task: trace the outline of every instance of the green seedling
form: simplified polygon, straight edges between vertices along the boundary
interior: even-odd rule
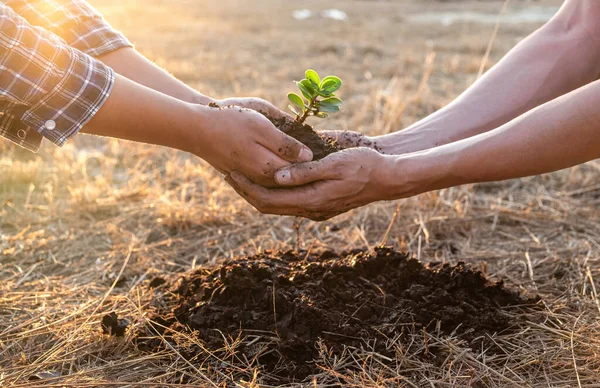
[[[296,122],[301,124],[310,116],[315,116],[321,118],[327,118],[329,113],[338,112],[342,103],[341,99],[335,96],[335,92],[341,87],[342,81],[337,76],[328,76],[321,80],[318,73],[310,69],[306,71],[306,78],[296,83],[305,100],[300,95],[293,93],[289,93],[288,98],[291,103],[288,107],[296,116]]]

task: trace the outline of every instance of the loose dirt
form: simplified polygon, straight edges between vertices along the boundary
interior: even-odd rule
[[[122,337],[125,333],[129,325],[129,321],[126,319],[120,319],[114,311],[109,314],[103,316],[101,323],[102,330],[104,334],[108,334],[113,336]]]
[[[302,124],[284,117],[278,118],[274,118],[267,115],[266,117],[279,129],[283,132],[301,142],[310,148],[313,153],[313,161],[319,160],[329,155],[342,149],[333,139],[323,137],[316,133],[310,125],[306,124]]]
[[[263,369],[283,381],[297,381],[320,371],[313,362],[323,344],[331,351],[340,353],[345,347],[368,348],[390,359],[397,358],[395,347],[388,345],[391,340],[408,341],[410,333],[429,332],[444,336],[453,335],[465,340],[473,349],[494,346],[488,335],[510,331],[519,322],[506,311],[517,306],[534,305],[538,299],[527,299],[506,288],[502,282],[491,282],[482,273],[471,269],[463,263],[452,266],[440,263],[427,265],[388,248],[381,248],[372,253],[356,250],[339,254],[328,251],[317,255],[291,252],[271,252],[228,261],[213,269],[200,269],[171,283],[161,285],[156,295],[156,313],[149,318],[158,323],[153,329],[168,339],[177,331],[197,336],[210,349],[223,348],[225,338],[259,338],[261,345],[242,345],[234,350],[238,356],[249,360],[255,358]],[[446,357],[430,345],[423,357],[441,362]],[[196,346],[188,347],[184,356],[191,358],[201,350]],[[163,343],[141,342],[144,348],[155,350]]]

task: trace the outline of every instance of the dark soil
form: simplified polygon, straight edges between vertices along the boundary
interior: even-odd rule
[[[488,335],[501,332],[509,332],[518,326],[518,319],[506,313],[510,306],[534,305],[538,299],[525,299],[516,292],[506,289],[502,282],[490,282],[482,273],[471,269],[463,263],[453,266],[446,264],[424,264],[392,249],[382,248],[372,253],[360,250],[342,253],[326,252],[318,255],[272,252],[231,260],[213,269],[200,269],[169,284],[161,286],[162,291],[156,294],[156,313],[149,318],[158,323],[153,329],[170,339],[174,330],[195,334],[211,349],[223,348],[223,337],[260,336],[263,347],[241,345],[236,351],[239,358],[250,360],[255,357],[262,368],[282,381],[298,381],[320,371],[312,361],[318,357],[318,340],[331,351],[339,354],[346,347],[370,349],[394,360],[397,356],[394,346],[387,347],[388,340],[395,337],[405,343],[411,339],[411,333],[416,333],[422,340],[424,331],[443,336],[452,334],[462,339],[475,350],[493,345]],[[432,362],[443,362],[447,355],[432,344],[422,356]],[[181,353],[190,359],[203,351],[193,345]],[[146,341],[141,348],[155,350],[161,346],[161,342]]]
[[[323,137],[316,133],[310,125],[306,124],[302,124],[284,117],[279,118],[275,118],[265,115],[276,127],[286,134],[294,138],[309,147],[313,153],[313,159],[314,161],[322,159],[327,156],[343,149],[332,139]]]
[[[108,334],[114,336],[120,337],[124,336],[126,330],[129,325],[129,321],[126,319],[119,319],[115,311],[102,317],[101,326],[104,334]]]

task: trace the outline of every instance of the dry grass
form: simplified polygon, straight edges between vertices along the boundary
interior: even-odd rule
[[[131,318],[136,328],[146,325],[151,297],[146,288],[147,280],[157,274],[172,274],[226,258],[268,249],[289,248],[297,244],[293,218],[260,216],[233,193],[210,167],[185,153],[148,146],[82,136],[60,150],[48,145],[37,155],[30,155],[4,142],[0,144],[0,386],[115,387],[219,386],[258,387],[270,380],[251,362],[234,358],[231,351],[242,339],[232,339],[230,349],[208,349],[192,364],[181,357],[177,346],[151,355],[136,351],[129,336],[118,340],[100,335],[99,320],[109,310]],[[439,338],[433,333],[415,332],[410,347],[390,339],[399,357],[391,363],[364,347],[335,356],[322,349],[323,372],[305,386],[390,387],[587,387],[600,386],[600,308],[597,293],[600,289],[600,162],[591,163],[549,175],[498,183],[453,188],[394,203],[374,204],[322,223],[303,222],[300,229],[302,245],[337,249],[377,245],[385,234],[397,205],[400,211],[391,228],[386,242],[419,255],[422,260],[466,261],[527,291],[543,295],[545,311],[525,316],[529,321],[518,335],[497,335],[493,338],[507,353],[500,357],[472,351],[458,339]],[[438,109],[463,90],[475,78],[494,26],[465,24],[448,27],[408,24],[404,14],[418,10],[467,7],[499,11],[503,3],[366,2],[308,1],[301,6],[315,10],[340,7],[349,13],[349,22],[295,21],[289,16],[296,7],[292,2],[224,0],[219,2],[157,0],[148,2],[95,0],[95,4],[149,56],[193,86],[218,98],[236,94],[257,95],[280,103],[305,68],[312,67],[323,73],[334,72],[344,80],[345,109],[326,124],[328,129],[347,128],[374,134],[396,130]],[[520,38],[535,29],[534,25],[502,25],[489,59],[492,64]],[[428,345],[445,349],[450,356],[442,365],[427,364],[419,356]],[[526,6],[519,1],[508,8]],[[179,344],[196,340],[181,338]],[[269,340],[265,334],[257,342]]]

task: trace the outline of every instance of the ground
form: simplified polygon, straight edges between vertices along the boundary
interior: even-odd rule
[[[262,216],[240,199],[211,167],[187,154],[161,148],[81,136],[61,149],[46,144],[38,155],[30,154],[4,141],[0,145],[0,386],[136,387],[199,386],[257,387],[276,384],[255,365],[244,365],[230,355],[240,338],[227,349],[201,348],[195,363],[188,360],[185,348],[166,345],[156,354],[136,348],[136,331],[150,326],[157,293],[147,287],[156,276],[174,280],[181,272],[202,270],[238,256],[249,256],[270,250],[372,249],[384,243],[425,262],[466,263],[528,295],[539,294],[541,310],[520,317],[520,331],[489,336],[502,351],[500,355],[475,350],[453,337],[440,337],[434,332],[412,332],[412,346],[398,346],[392,363],[381,363],[373,348],[353,346],[341,354],[321,352],[321,372],[293,386],[405,387],[553,387],[596,386],[600,381],[600,305],[597,297],[600,275],[600,163],[596,161],[556,173],[505,182],[461,186],[394,202],[373,204],[318,224],[287,217]],[[447,104],[477,77],[494,29],[494,23],[415,23],[411,14],[465,9],[497,14],[504,2],[364,1],[249,2],[240,0],[204,1],[120,1],[96,0],[92,2],[149,57],[192,86],[212,96],[257,95],[285,107],[285,96],[307,68],[340,76],[345,83],[340,95],[346,102],[341,112],[318,124],[323,129],[351,129],[375,135],[398,130]],[[485,69],[497,61],[516,43],[541,23],[501,23]],[[301,7],[315,11],[339,7],[349,15],[346,21],[323,19],[294,20],[291,13]],[[112,312],[131,322],[123,338],[102,334],[101,317]],[[558,5],[557,1],[512,1],[507,11]],[[433,344],[448,357],[438,363],[422,357],[423,348]]]

